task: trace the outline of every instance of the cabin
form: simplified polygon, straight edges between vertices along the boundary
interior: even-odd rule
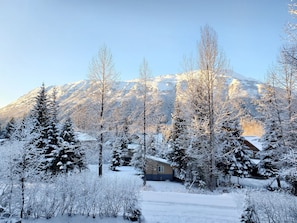
[[[152,156],[147,156],[146,159],[146,179],[149,180],[156,181],[160,181],[173,180],[174,173],[173,169],[168,161],[164,159]]]
[[[253,159],[257,158],[257,153],[262,150],[262,145],[259,137],[253,136],[244,136],[244,143],[248,150],[251,151],[251,157],[249,157]]]

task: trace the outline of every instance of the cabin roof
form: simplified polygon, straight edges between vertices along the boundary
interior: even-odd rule
[[[259,137],[255,136],[244,136],[245,140],[255,147],[257,149],[260,151],[262,151],[262,146],[261,139]]]
[[[168,161],[165,159],[153,156],[147,155],[146,158],[151,160],[166,164],[170,165],[169,161]]]

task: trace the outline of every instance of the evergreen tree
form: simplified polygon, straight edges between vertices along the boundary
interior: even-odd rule
[[[112,153],[111,167],[110,165],[111,170],[115,171],[117,167],[121,165],[121,155],[124,148],[122,147],[125,147],[124,143],[122,138],[118,137],[117,138],[113,146]]]
[[[48,133],[50,120],[49,119],[48,100],[46,90],[44,85],[43,83],[38,94],[36,98],[36,102],[34,107],[31,112],[30,115],[33,120],[33,128],[31,132],[32,136],[31,141],[28,146],[30,147],[30,151],[34,154],[35,158],[39,160],[39,162],[35,164],[38,165],[38,169],[41,171],[46,171],[47,166],[47,161],[45,158],[46,151],[45,148],[47,147],[48,143]]]
[[[3,133],[2,124],[0,121],[0,139],[4,138],[3,137]]]
[[[5,130],[4,136],[6,139],[10,139],[16,130],[16,123],[14,118],[11,118],[9,122],[7,124]]]
[[[176,102],[175,114],[173,115],[172,120],[173,125],[172,130],[169,141],[169,145],[170,149],[168,155],[167,154],[168,159],[171,163],[172,166],[177,170],[176,174],[179,179],[185,180],[188,160],[186,152],[187,146],[187,140],[186,125],[185,121],[181,116],[181,112],[179,104]]]
[[[29,114],[22,119],[21,122],[16,125],[16,130],[12,136],[13,140],[22,141],[26,141],[27,146],[31,146],[31,145],[34,140],[38,135],[39,134],[34,131],[36,126],[36,118],[32,115],[32,111],[30,111]]]
[[[265,123],[265,128],[264,126],[265,131],[264,135],[262,137],[262,145],[263,143],[262,151],[260,151],[260,158],[261,160],[258,166],[259,172],[262,175],[269,177],[277,176],[280,168],[281,156],[280,150],[283,146],[281,142],[281,137],[282,137],[279,133],[279,126],[276,121],[277,120],[270,120],[270,122],[267,120]]]
[[[247,177],[250,173],[251,172],[253,167],[250,159],[246,151],[242,148],[236,148],[232,157],[232,160],[231,165],[229,169],[229,173],[234,176],[241,177]]]
[[[151,134],[150,134],[147,141],[147,154],[152,156],[156,156],[157,154],[156,143],[155,136]]]
[[[283,164],[282,157],[286,150],[284,139],[284,130],[282,125],[283,121],[282,118],[284,111],[284,106],[282,106],[282,99],[280,99],[277,91],[275,86],[276,78],[275,73],[270,73],[264,93],[262,97],[259,102],[259,110],[262,116],[264,127],[265,132],[262,137],[262,151],[260,151],[260,161],[258,165],[258,172],[262,175],[269,177],[277,177],[277,183],[280,188],[279,170]]]
[[[49,171],[53,174],[55,174],[59,172],[59,170],[55,163],[55,161],[59,155],[60,148],[60,139],[58,125],[58,105],[56,97],[56,89],[54,89],[51,99],[49,102],[48,110],[49,120],[49,124],[47,132],[48,142],[46,146],[45,147],[45,160],[47,167],[46,166],[47,171]]]
[[[143,157],[144,150],[143,146],[139,145],[139,147],[134,148],[133,154],[130,164],[136,168],[137,169],[141,171],[143,171],[144,166]]]
[[[65,122],[62,128],[60,136],[61,138],[61,142],[59,152],[55,160],[54,165],[58,171],[58,168],[60,172],[66,172],[66,173],[72,170],[78,169],[79,170],[86,168],[85,158],[85,154],[81,147],[79,142],[76,138],[74,131],[72,120],[69,117]]]
[[[130,136],[129,131],[129,127],[128,118],[126,118],[124,119],[123,128],[123,134],[121,140],[122,140],[121,145],[121,159],[122,159],[121,163],[124,165],[128,165],[130,161],[130,153],[128,149],[129,140]]]
[[[235,114],[235,112],[229,112],[226,117],[225,121],[222,122],[220,140],[221,149],[219,151],[219,155],[217,158],[217,165],[219,170],[225,175],[229,174],[234,176],[243,177],[247,177],[252,170],[252,164],[248,154],[247,149],[244,143],[244,140],[242,136],[242,130],[240,126],[239,118]]]

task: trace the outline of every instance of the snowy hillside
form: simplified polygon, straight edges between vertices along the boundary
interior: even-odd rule
[[[85,80],[67,84],[61,86],[56,86],[58,100],[62,117],[75,115],[77,110],[88,106],[91,101],[90,98],[96,87],[90,85],[90,81]],[[170,116],[173,110],[173,106],[175,98],[175,88],[176,84],[185,81],[186,77],[185,74],[178,74],[174,75],[165,75],[154,77],[151,81],[153,89],[162,105],[161,108],[166,123],[170,120]],[[262,84],[254,80],[232,72],[228,77],[229,91],[229,95],[231,98],[242,97],[250,99],[253,98],[257,98],[261,92]],[[34,99],[39,89],[39,87],[29,92],[7,106],[0,109],[0,121],[4,122],[8,121],[11,117],[18,118],[22,118],[32,107],[35,101]],[[125,103],[133,103],[133,98],[137,97],[138,82],[137,78],[136,80],[124,81],[117,83],[117,88],[122,90],[120,94],[117,95],[118,100],[127,102]],[[46,87],[50,95],[51,94],[55,86]],[[129,107],[133,107],[133,104]]]

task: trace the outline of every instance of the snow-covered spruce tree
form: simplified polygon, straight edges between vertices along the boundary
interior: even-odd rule
[[[60,148],[60,141],[58,125],[58,105],[56,97],[56,89],[54,89],[48,104],[48,110],[49,120],[47,132],[48,141],[46,146],[45,147],[45,153],[46,171],[48,171],[52,174],[54,175],[60,172],[59,166],[57,166],[56,160],[59,159]]]
[[[32,135],[30,143],[27,145],[30,147],[29,149],[34,157],[32,161],[38,168],[40,172],[46,171],[48,166],[47,163],[48,162],[45,158],[46,151],[45,149],[48,144],[48,134],[49,130],[50,118],[48,106],[48,100],[46,90],[43,83],[35,100],[36,100],[34,107],[30,113],[30,117],[34,120],[32,121],[34,125],[32,131]],[[35,162],[36,159],[39,162]]]
[[[248,154],[247,153],[243,148],[236,148],[232,157],[232,162],[229,171],[231,175],[236,176],[241,178],[243,177],[247,177],[252,170],[253,168],[251,161]]]
[[[156,141],[155,137],[157,137],[153,134],[149,134],[148,136],[147,143],[147,154],[152,156],[156,156],[157,154]]]
[[[143,153],[144,153],[142,144],[138,145],[140,146],[135,146],[133,150],[133,154],[132,158],[130,162],[130,164],[136,168],[137,170],[142,171],[143,171]],[[140,143],[142,143],[141,141]]]
[[[115,132],[114,141],[112,147],[112,152],[110,166],[111,170],[115,171],[118,166],[124,165],[128,165],[130,160],[128,149],[129,137],[129,129],[128,118],[123,116],[125,116],[126,115],[124,111],[121,106],[120,104],[113,112],[113,117],[115,125],[114,127],[116,131]]]
[[[80,143],[76,138],[74,131],[72,120],[69,117],[64,123],[61,130],[60,136],[61,142],[60,140],[60,145],[59,152],[55,160],[55,165],[59,171],[60,172],[64,173],[68,173],[68,172],[76,169],[80,171],[86,168],[85,154],[83,150],[80,145]]]
[[[277,66],[275,66],[273,70],[275,79],[275,99],[278,99],[274,103],[278,105],[277,109],[274,108],[272,116],[278,114],[276,124],[282,134],[274,137],[280,137],[276,143],[281,143],[281,147],[279,148],[281,156],[280,161],[278,165],[282,169],[280,174],[284,179],[288,179],[288,183],[291,184],[295,191],[297,191],[297,179],[291,173],[296,171],[294,162],[290,162],[290,160],[295,160],[294,154],[297,148],[297,131],[296,133],[297,125],[297,103],[295,90],[297,85],[297,79],[296,72],[297,68],[296,64],[297,52],[296,44],[292,44],[285,47],[281,50],[279,60]],[[268,125],[271,120],[267,119]],[[291,155],[293,156],[292,158],[288,157]],[[278,113],[274,112],[277,111]]]
[[[187,131],[186,121],[181,115],[181,109],[178,101],[176,101],[175,104],[175,108],[174,113],[172,116],[172,128],[169,140],[169,150],[167,156],[168,159],[173,167],[176,168],[176,175],[179,179],[184,180],[186,179],[187,165],[188,161],[187,157],[186,150],[188,146]]]
[[[127,159],[131,158],[130,157],[129,151],[128,148],[129,140],[130,136],[129,131],[129,126],[128,119],[126,118],[124,118],[124,120],[122,128],[122,133],[123,133],[121,137],[121,162],[123,165],[127,165],[129,164]]]
[[[4,138],[3,137],[3,129],[1,121],[0,123],[0,139]]]
[[[123,138],[117,137],[114,143],[113,142],[112,154],[110,168],[113,171],[115,171],[117,167],[121,165],[121,158],[122,152],[125,146],[126,146],[123,140]]]
[[[218,137],[219,139],[219,146],[216,160],[218,169],[225,175],[231,175],[241,177],[246,177],[249,175],[253,168],[251,161],[247,152],[247,148],[244,143],[244,140],[242,136],[242,130],[240,124],[239,118],[236,114],[235,110],[227,112],[221,124],[221,131]]]
[[[279,186],[280,188],[280,181],[278,177],[282,164],[281,158],[283,154],[286,150],[285,148],[285,144],[283,140],[283,134],[282,117],[283,109],[281,105],[282,103],[280,98],[277,98],[278,96],[277,90],[275,86],[276,76],[275,78],[275,73],[271,72],[268,77],[267,82],[264,93],[261,98],[259,104],[259,110],[262,115],[264,126],[265,133],[262,137],[262,151],[260,151],[260,157],[261,161],[258,165],[258,170],[261,175],[269,177],[277,177]]]
[[[4,135],[4,136],[6,139],[10,139],[11,137],[14,133],[16,129],[16,123],[14,118],[11,118],[9,122],[7,124],[5,128]]]

